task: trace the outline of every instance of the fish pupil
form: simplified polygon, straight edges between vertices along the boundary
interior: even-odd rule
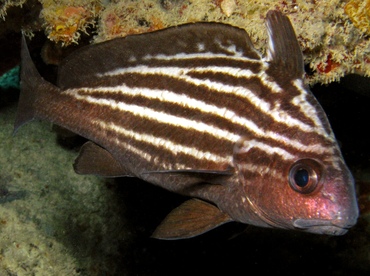
[[[308,184],[309,180],[309,173],[306,169],[302,168],[302,169],[297,170],[294,176],[294,180],[297,186],[301,187],[305,187]]]
[[[321,164],[316,161],[312,159],[301,159],[294,163],[290,169],[288,179],[290,187],[297,192],[304,194],[308,194],[314,191],[319,185],[322,174],[323,169]]]

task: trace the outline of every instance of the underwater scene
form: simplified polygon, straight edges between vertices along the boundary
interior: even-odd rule
[[[335,275],[367,275],[370,271],[370,135],[368,131],[370,115],[370,17],[370,1],[349,0],[315,1],[169,0],[72,0],[3,0],[0,7],[0,275],[136,275],[247,274],[308,275],[316,273]]]

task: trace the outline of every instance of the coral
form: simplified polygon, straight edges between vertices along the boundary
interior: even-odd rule
[[[237,5],[235,0],[216,0],[215,2],[217,6],[219,6],[221,10],[227,17],[231,16],[231,15],[234,11]]]
[[[311,72],[305,80],[312,85],[316,83],[329,83],[338,80],[346,74],[355,73],[367,76],[370,75],[370,64],[368,56],[370,45],[369,37],[364,37],[355,24],[351,22],[345,12],[353,1],[347,4],[342,0],[320,1],[266,1],[207,0],[189,1],[184,1],[130,1],[110,2],[102,11],[98,26],[98,33],[95,37],[95,43],[126,35],[146,32],[184,23],[200,21],[211,21],[227,23],[245,29],[251,37],[257,49],[265,51],[267,35],[265,29],[264,18],[267,11],[271,9],[279,9],[288,15],[292,22],[296,31],[297,37],[304,53],[305,62],[311,68]],[[362,3],[361,7],[369,7]]]
[[[19,130],[19,135],[11,137],[16,109],[13,105],[12,107],[1,109],[0,124],[0,206],[0,275],[123,275],[117,271],[117,265],[110,261],[123,259],[117,247],[120,240],[128,240],[125,244],[129,244],[134,235],[123,217],[124,207],[115,205],[118,199],[114,189],[108,189],[103,180],[93,177],[76,175],[71,165],[76,157],[76,151],[67,151],[56,144],[56,136],[48,123],[30,124]],[[31,149],[37,147],[33,154]],[[117,241],[113,245],[110,241]]]
[[[11,7],[19,7],[23,5],[27,0],[2,0],[0,4],[0,19],[3,18],[1,19],[5,20],[5,16],[7,15],[7,10]]]
[[[88,32],[88,26],[96,26],[96,33],[92,43],[97,43],[117,37],[148,32],[184,23],[200,21],[210,21],[227,23],[245,29],[250,36],[258,50],[265,52],[267,35],[264,20],[267,10],[278,9],[288,15],[294,27],[305,58],[305,62],[312,69],[306,80],[309,84],[333,82],[348,74],[353,73],[370,76],[370,60],[369,56],[370,42],[369,36],[370,30],[370,1],[352,0],[348,1],[338,0],[323,0],[309,1],[305,0],[285,1],[272,1],[268,0],[252,1],[230,0],[134,0],[107,1],[93,0],[37,0],[44,6],[41,14],[45,31],[50,40],[67,45],[73,43],[78,43],[81,32]],[[7,7],[22,4],[26,0],[7,0],[0,8],[0,16],[4,17]]]
[[[333,82],[350,73],[355,73],[366,76],[370,76],[370,61],[369,56],[370,42],[369,37],[363,34],[370,34],[370,1],[352,0],[348,1],[338,0],[326,1],[322,0],[310,1],[305,0],[285,1],[275,1],[265,0],[255,1],[221,0],[147,0],[139,1],[129,0],[111,1],[89,0],[37,0],[44,6],[41,15],[45,31],[49,39],[56,42],[61,42],[64,46],[74,43],[78,43],[81,32],[87,33],[89,25],[97,27],[93,42],[96,43],[128,35],[149,32],[172,26],[190,22],[203,21],[210,21],[227,23],[245,29],[252,39],[257,49],[264,52],[267,45],[266,41],[267,37],[264,20],[267,10],[278,9],[288,15],[292,22],[304,54],[305,62],[312,69],[306,80],[309,84]],[[4,17],[6,8],[10,5],[19,5],[26,0],[6,0],[4,5],[0,8],[0,16]]]
[[[44,19],[45,23],[45,30],[50,40],[58,42],[62,42],[63,45],[68,45],[71,43],[77,43],[80,36],[80,32],[86,32],[87,27],[90,25],[94,25],[96,15],[101,9],[100,1],[93,0],[69,1],[64,0],[60,1],[40,0],[43,6],[43,9],[41,15]]]
[[[112,39],[113,38],[126,35],[143,33],[164,28],[163,20],[167,10],[159,4],[155,5],[149,1],[139,1],[135,2],[129,1],[122,1],[118,3],[109,3],[101,14],[99,26],[99,35],[96,37],[95,42],[99,42]]]
[[[354,25],[358,28],[363,32],[367,34],[370,34],[370,0],[362,1],[364,0],[351,0],[350,2],[346,4],[344,8],[345,12],[349,17]]]

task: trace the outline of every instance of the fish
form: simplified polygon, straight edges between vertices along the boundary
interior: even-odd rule
[[[359,214],[353,177],[345,162],[325,112],[304,82],[304,65],[303,56],[292,25],[288,17],[278,10],[270,10],[266,15],[268,42],[265,56],[257,51],[245,30],[227,24],[212,22],[190,23],[143,34],[133,35],[83,47],[70,54],[59,65],[57,83],[53,84],[43,79],[33,63],[23,36],[21,52],[21,89],[14,130],[32,119],[47,120],[87,139],[73,165],[77,174],[90,174],[106,177],[136,177],[175,193],[189,197],[186,201],[169,213],[153,233],[152,238],[172,240],[195,237],[231,221],[259,227],[287,229],[336,236],[345,234],[356,222]]]

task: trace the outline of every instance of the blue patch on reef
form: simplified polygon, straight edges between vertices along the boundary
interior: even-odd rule
[[[1,76],[0,77],[0,89],[8,89],[12,88],[19,89],[20,87],[20,82],[19,75],[20,67],[18,66],[16,66]]]

